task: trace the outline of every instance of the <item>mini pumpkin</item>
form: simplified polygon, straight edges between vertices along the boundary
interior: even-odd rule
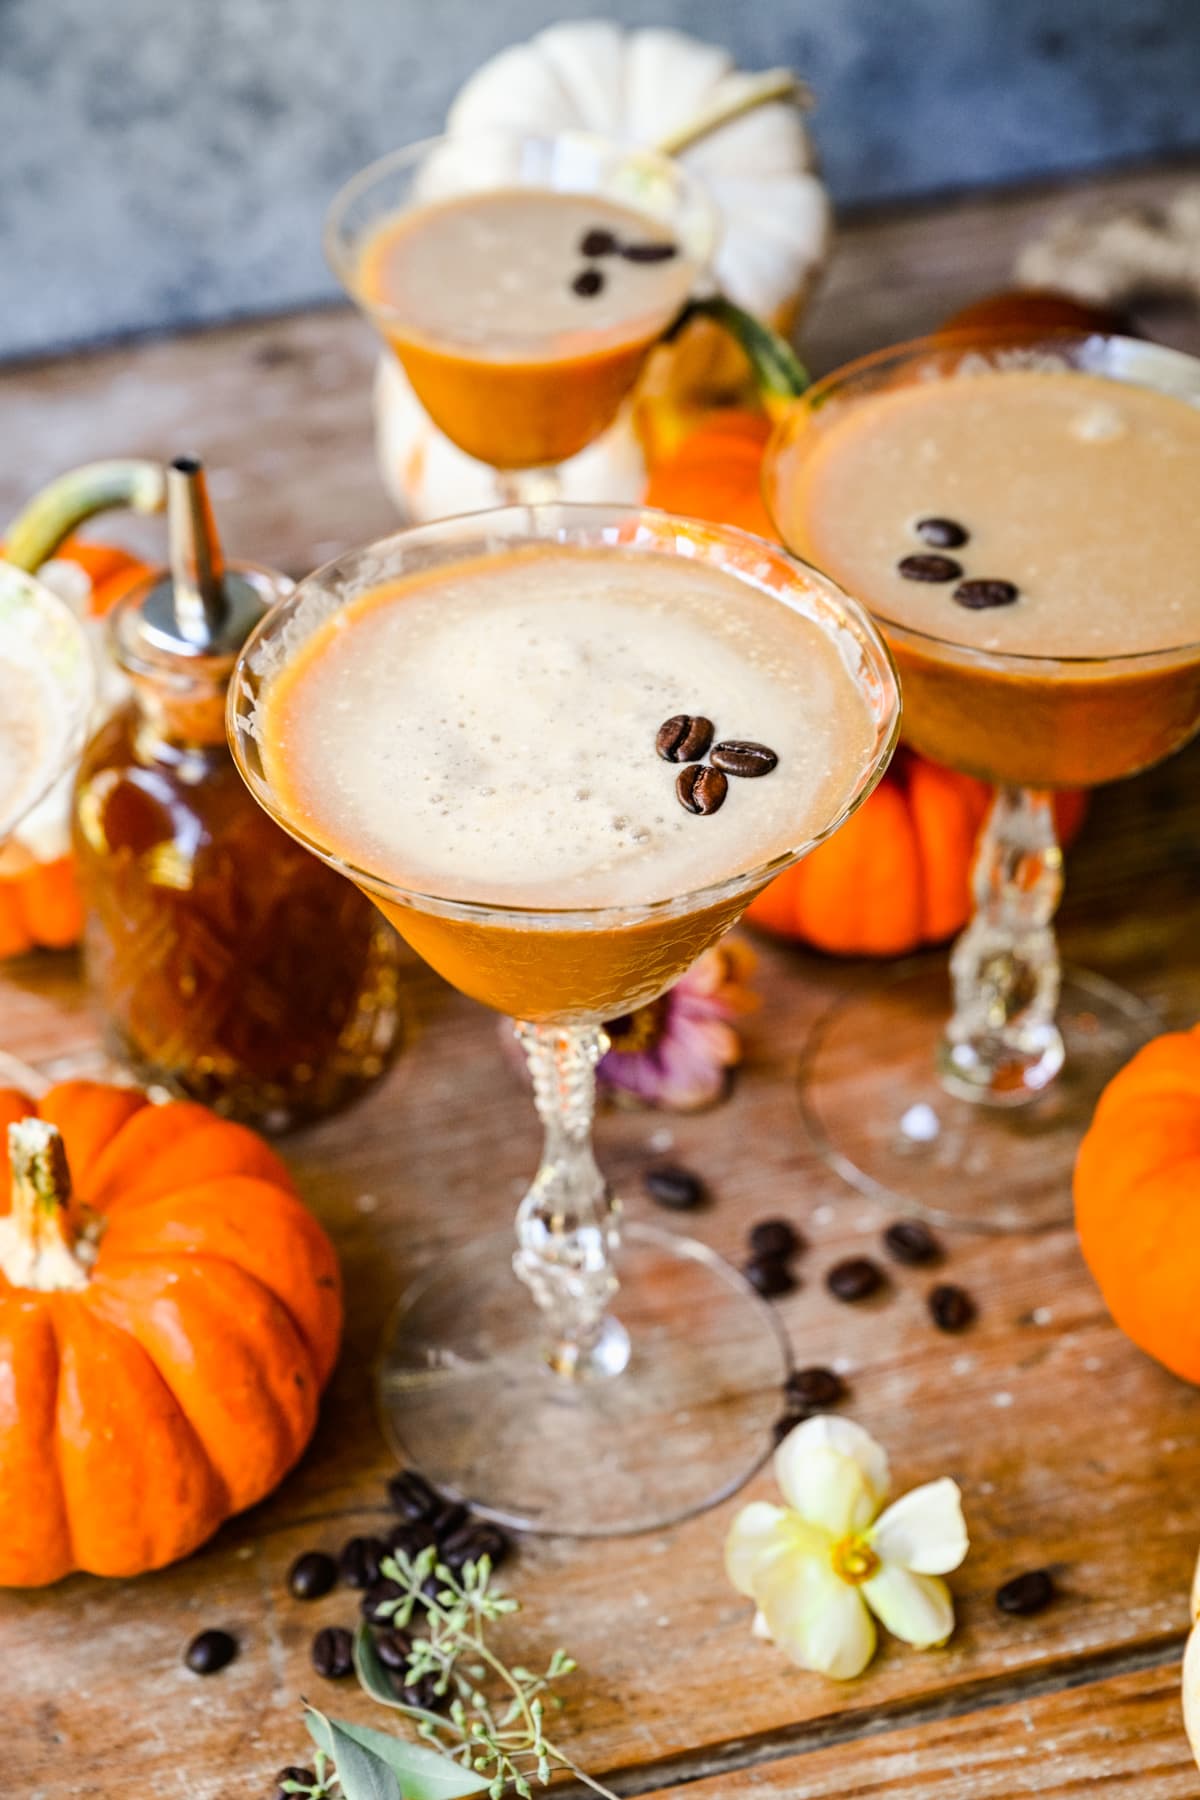
[[[1114,1321],[1136,1345],[1184,1379],[1200,1384],[1200,1318],[1194,1279],[1195,1249],[1200,1223],[1200,1028],[1162,1035],[1141,1049],[1106,1087],[1079,1150],[1074,1177],[1075,1216],[1081,1250]]]
[[[0,1586],[38,1586],[77,1570],[122,1577],[170,1563],[204,1542],[226,1517],[262,1499],[295,1463],[314,1429],[319,1396],[335,1362],[342,1321],[340,1277],[332,1246],[300,1201],[283,1164],[255,1134],[187,1101],[154,1106],[135,1090],[78,1080],[53,1087],[37,1104],[15,1090],[0,1090],[0,1143],[7,1132],[13,1205],[0,1222]]]

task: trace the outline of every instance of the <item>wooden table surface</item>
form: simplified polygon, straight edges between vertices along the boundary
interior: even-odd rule
[[[948,1472],[963,1486],[973,1549],[953,1581],[959,1625],[948,1648],[925,1655],[888,1643],[862,1680],[841,1686],[799,1672],[749,1636],[749,1609],[724,1580],[720,1547],[734,1504],[656,1536],[594,1544],[528,1540],[511,1568],[534,1650],[562,1641],[580,1661],[562,1736],[580,1763],[624,1793],[791,1796],[1074,1796],[1099,1784],[1117,1800],[1166,1800],[1200,1791],[1180,1723],[1177,1674],[1200,1526],[1200,1396],[1137,1353],[1111,1326],[1067,1229],[1032,1238],[952,1238],[948,1270],[979,1299],[980,1319],[967,1336],[950,1341],[927,1324],[921,1280],[899,1271],[887,1296],[863,1308],[838,1306],[820,1276],[842,1254],[873,1250],[885,1216],[826,1170],[805,1138],[796,1103],[796,1064],[810,1026],[830,999],[872,979],[871,969],[760,945],[763,1007],[746,1025],[747,1060],[731,1101],[695,1119],[613,1111],[599,1123],[600,1154],[639,1214],[641,1168],[664,1152],[704,1172],[714,1197],[694,1232],[736,1259],[749,1223],[769,1212],[793,1217],[809,1239],[801,1289],[780,1304],[798,1358],[846,1368],[853,1415],[891,1447],[898,1488]],[[5,1719],[0,1791],[7,1799],[249,1800],[272,1792],[271,1772],[304,1756],[298,1696],[380,1723],[366,1699],[314,1677],[307,1648],[317,1626],[352,1620],[349,1595],[303,1605],[287,1597],[283,1575],[299,1549],[336,1546],[381,1519],[389,1461],[373,1416],[370,1368],[387,1309],[406,1277],[450,1244],[509,1217],[537,1156],[532,1110],[498,1051],[495,1020],[414,967],[419,1039],[388,1080],[352,1113],[289,1140],[284,1150],[343,1258],[348,1302],[347,1341],[312,1448],[279,1492],[178,1567],[126,1583],[74,1578],[49,1591],[0,1598],[0,1683]],[[208,458],[231,549],[298,570],[395,523],[372,466],[367,394],[374,348],[364,327],[340,309],[6,372],[0,517],[58,468],[93,454],[199,452]],[[1131,984],[1176,1024],[1200,1016],[1200,746],[1154,773],[1099,794],[1070,864],[1061,928],[1067,955]],[[1075,194],[1056,190],[864,218],[847,227],[803,345],[815,367],[928,327],[954,305],[1005,282],[1018,244]],[[0,983],[0,1041],[36,1063],[72,1056],[96,1041],[73,957],[9,964]],[[992,1595],[1006,1577],[1049,1563],[1061,1598],[1036,1620],[1001,1616]],[[202,1683],[179,1660],[188,1637],[209,1624],[234,1629],[243,1649],[227,1672]],[[1158,199],[1200,171],[1133,174],[1092,184],[1096,191]],[[1200,329],[1176,315],[1162,334],[1200,350]]]

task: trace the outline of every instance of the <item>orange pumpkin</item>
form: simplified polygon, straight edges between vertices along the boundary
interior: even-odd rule
[[[957,335],[966,333],[984,338],[991,336],[1027,335],[1033,338],[1057,331],[1112,333],[1129,335],[1132,330],[1130,321],[1122,314],[1109,308],[1081,301],[1067,294],[1049,289],[1012,289],[990,294],[960,309],[943,322],[936,335]]]
[[[19,842],[0,848],[0,960],[26,954],[36,948],[64,949],[78,942],[83,926],[83,909],[75,876],[73,858],[65,852],[40,861],[29,848]],[[87,611],[92,617],[104,614],[145,575],[146,566],[124,550],[110,545],[88,543],[72,539],[56,553],[55,561],[67,561],[81,570],[88,581]]]
[[[1075,1216],[1081,1250],[1116,1323],[1138,1346],[1185,1380],[1200,1382],[1200,1320],[1195,1281],[1196,1244],[1200,1225],[1200,1028],[1163,1035],[1140,1050],[1106,1087],[1078,1153],[1074,1181]]]
[[[0,1090],[0,1139],[9,1126],[12,1210],[0,1220],[0,1585],[35,1587],[78,1569],[122,1577],[160,1566],[192,1551],[228,1517],[264,1497],[296,1461],[314,1429],[319,1396],[336,1358],[342,1319],[340,1277],[332,1246],[300,1201],[284,1165],[254,1133],[185,1101],[154,1107],[137,1091],[90,1082],[67,1082],[51,1089],[37,1106],[15,1090]]]
[[[710,412],[703,424],[651,467],[645,499],[647,504],[716,523],[731,524],[769,538],[775,534],[761,494],[761,461],[772,426],[764,416],[742,408],[728,408]]]

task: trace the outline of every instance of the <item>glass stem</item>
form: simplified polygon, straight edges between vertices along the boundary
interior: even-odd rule
[[[608,1310],[619,1286],[613,1264],[619,1241],[618,1207],[596,1162],[592,1146],[596,1065],[609,1043],[599,1027],[568,1028],[518,1023],[515,1028],[529,1064],[536,1107],[546,1133],[540,1169],[518,1210],[515,1269],[544,1315],[547,1328],[546,1360],[557,1373],[570,1377],[618,1374],[629,1358],[629,1336]]]
[[[1031,1101],[1047,1087],[1062,1066],[1065,1047],[1055,1019],[1060,983],[1060,961],[1052,922],[1062,893],[1062,859],[1051,794],[1019,787],[998,788],[977,847],[972,878],[975,915],[954,946],[951,959],[954,1011],[943,1038],[939,1062],[942,1082],[951,1093],[967,1099],[1009,1106]]]
[[[494,471],[499,505],[540,505],[556,501],[561,498],[562,484],[559,468],[554,465],[524,469]]]

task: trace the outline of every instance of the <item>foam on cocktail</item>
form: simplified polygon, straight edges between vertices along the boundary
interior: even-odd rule
[[[259,733],[266,775],[292,821],[324,848],[378,878],[439,897],[543,909],[637,905],[692,893],[751,870],[823,833],[855,793],[877,729],[834,634],[752,583],[683,557],[550,545],[455,564],[384,587],[344,605],[316,630],[269,684],[260,702]],[[711,817],[688,813],[675,796],[676,767],[655,753],[662,721],[681,712],[711,717],[718,736],[759,739],[777,752],[779,765],[762,779],[730,778],[728,799]]]

